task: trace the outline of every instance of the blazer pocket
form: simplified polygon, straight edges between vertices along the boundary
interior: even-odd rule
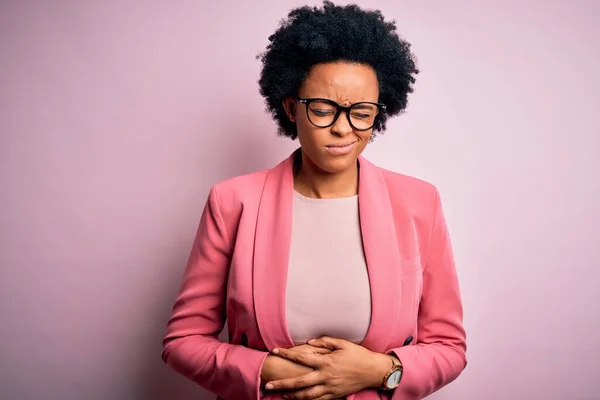
[[[401,262],[401,270],[402,276],[407,276],[417,272],[420,272],[422,270],[421,261],[421,256],[420,254],[409,259],[408,259]]]

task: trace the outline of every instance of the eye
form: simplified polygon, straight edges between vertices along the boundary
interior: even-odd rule
[[[315,115],[320,116],[327,116],[333,114],[333,112],[329,110],[323,110],[313,109],[311,110]]]
[[[354,112],[351,114],[353,118],[363,119],[367,119],[372,117],[372,115],[368,113],[362,113]]]

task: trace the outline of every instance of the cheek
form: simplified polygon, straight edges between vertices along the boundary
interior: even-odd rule
[[[358,157],[365,149],[368,143],[368,140],[365,140],[361,142],[357,148],[357,152],[356,156]]]
[[[361,151],[366,147],[369,142],[370,144],[371,137],[371,133],[370,131],[368,132],[361,132],[357,135],[360,137],[360,140],[358,148]]]
[[[301,122],[299,121],[297,125],[298,138],[302,147],[309,148],[314,148],[319,147],[319,145],[322,141],[321,134],[318,129],[314,128],[311,124],[306,125],[303,121]]]
[[[361,139],[362,141],[367,143],[370,141],[372,134],[373,130],[369,130],[371,131],[367,131],[358,133],[358,135]]]

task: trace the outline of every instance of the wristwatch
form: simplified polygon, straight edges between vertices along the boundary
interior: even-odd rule
[[[403,368],[402,364],[398,362],[395,358],[390,356],[392,363],[392,367],[387,373],[383,379],[381,389],[384,390],[392,390],[396,389],[399,385],[403,374]]]

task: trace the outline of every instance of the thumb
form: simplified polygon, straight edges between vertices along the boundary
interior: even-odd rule
[[[308,345],[309,344],[316,347],[321,347],[329,349],[333,351],[338,350],[345,348],[345,341],[341,339],[334,338],[325,336],[322,337],[317,339],[312,339],[308,341]]]

